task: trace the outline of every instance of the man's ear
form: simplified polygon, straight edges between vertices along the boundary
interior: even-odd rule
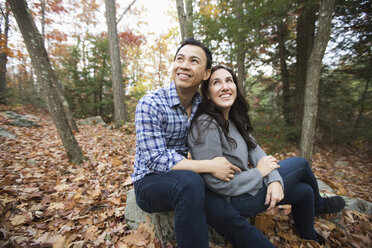
[[[209,69],[205,71],[205,75],[203,79],[204,80],[206,80],[210,77],[211,73],[211,69]]]

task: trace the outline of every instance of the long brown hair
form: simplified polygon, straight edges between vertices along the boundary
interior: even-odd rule
[[[202,101],[199,105],[191,124],[197,126],[197,135],[196,140],[191,132],[192,137],[196,142],[200,142],[200,134],[204,132],[204,130],[208,128],[213,119],[215,120],[223,132],[228,141],[236,148],[237,145],[235,140],[228,135],[229,129],[229,121],[225,119],[222,112],[212,101],[208,99],[210,78],[202,83],[201,87]],[[233,104],[230,109],[229,114],[229,120],[233,121],[237,128],[239,132],[242,136],[246,142],[248,148],[255,148],[257,145],[253,139],[250,134],[253,130],[248,114],[249,106],[247,102],[241,93],[238,86],[237,78],[234,72],[229,68],[222,65],[218,65],[211,68],[211,75],[216,71],[220,69],[224,69],[228,71],[231,75],[236,86],[236,94],[237,96]],[[207,122],[202,125],[196,125],[196,122],[199,116],[204,114],[210,116],[209,120],[203,120]]]

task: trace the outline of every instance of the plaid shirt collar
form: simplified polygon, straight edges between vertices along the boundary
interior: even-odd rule
[[[177,105],[181,106],[183,109],[183,106],[181,105],[179,97],[177,91],[174,81],[172,81],[169,87],[169,101],[168,103],[171,108]],[[193,100],[192,105],[197,107],[202,100],[202,98],[199,93],[200,92],[197,92],[194,97]]]

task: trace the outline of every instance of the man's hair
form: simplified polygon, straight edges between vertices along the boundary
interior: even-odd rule
[[[204,44],[197,40],[193,38],[188,38],[184,41],[183,41],[179,48],[177,50],[174,59],[175,60],[178,53],[181,48],[187,45],[192,45],[201,47],[204,51],[206,55],[207,60],[206,69],[210,69],[212,64],[212,54],[210,50]]]

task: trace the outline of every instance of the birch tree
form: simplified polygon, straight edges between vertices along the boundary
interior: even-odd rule
[[[302,123],[302,129],[300,145],[300,154],[304,157],[311,163],[312,157],[315,129],[317,116],[318,100],[318,90],[321,73],[322,60],[330,37],[332,17],[335,3],[335,0],[321,0],[320,5],[318,27],[317,33],[312,51],[309,59],[309,63],[306,76],[304,111]]]
[[[63,144],[70,162],[75,163],[79,163],[83,161],[84,157],[82,152],[74,136],[67,119],[66,115],[59,97],[58,92],[55,86],[59,84],[56,74],[52,67],[41,36],[35,25],[35,23],[25,0],[14,0],[9,1],[11,9],[13,12],[27,48],[30,55],[32,64],[34,68],[48,108]]]
[[[106,10],[106,15],[108,30],[108,34],[110,54],[112,69],[112,73],[113,95],[114,99],[115,119],[115,128],[119,128],[126,120],[126,109],[124,99],[124,90],[121,65],[120,56],[118,37],[117,28],[116,17],[115,0],[105,0]]]

